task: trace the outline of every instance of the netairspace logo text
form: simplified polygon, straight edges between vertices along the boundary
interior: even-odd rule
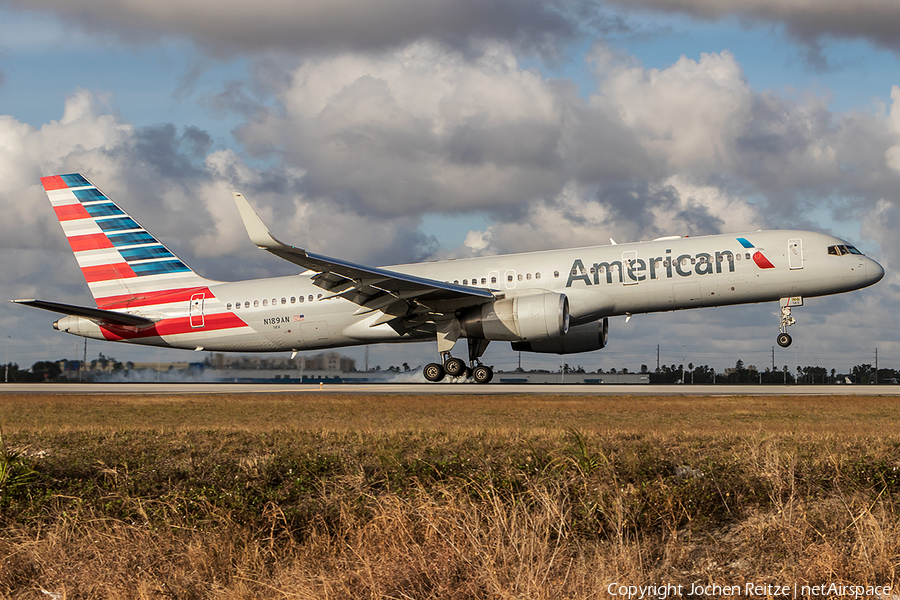
[[[664,600],[670,598],[687,596],[769,598],[779,597],[788,598],[814,597],[871,598],[900,598],[891,595],[891,586],[863,586],[832,583],[816,585],[800,584],[785,585],[746,583],[742,585],[700,584],[693,583],[689,585],[676,584],[624,585],[614,582],[609,584],[606,590],[610,596],[623,600]]]

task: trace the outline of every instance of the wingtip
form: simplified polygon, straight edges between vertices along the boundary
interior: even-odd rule
[[[243,195],[239,192],[232,192],[232,193],[246,230],[252,242],[261,248],[268,248],[284,245],[274,237],[261,219]]]

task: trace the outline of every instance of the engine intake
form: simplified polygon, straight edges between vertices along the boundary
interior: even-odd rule
[[[608,319],[604,318],[596,322],[572,327],[565,335],[550,339],[516,342],[511,342],[512,350],[519,351],[542,353],[571,354],[602,349],[606,346],[608,339]]]
[[[569,328],[569,304],[565,295],[551,292],[540,293],[517,296],[493,301],[474,308],[461,315],[459,319],[461,331],[466,338],[478,338],[495,341],[511,341],[515,342],[553,339],[565,335]]]

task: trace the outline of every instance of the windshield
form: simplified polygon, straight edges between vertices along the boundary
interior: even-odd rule
[[[862,255],[864,254],[852,245],[834,245],[828,247],[828,255],[844,255],[849,254]]]

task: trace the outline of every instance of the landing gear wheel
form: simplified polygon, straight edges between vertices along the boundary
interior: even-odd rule
[[[777,337],[777,342],[780,347],[786,348],[790,346],[792,342],[792,338],[789,334],[785,333],[780,333]]]
[[[475,382],[480,384],[484,384],[488,383],[492,380],[493,376],[493,371],[488,366],[480,365],[475,367],[472,371],[472,376]]]
[[[423,370],[423,374],[426,379],[431,382],[438,382],[444,379],[445,373],[444,367],[437,363],[428,363]]]
[[[444,364],[443,368],[447,375],[453,377],[457,377],[463,374],[466,368],[464,361],[458,358],[454,358],[450,357]]]

